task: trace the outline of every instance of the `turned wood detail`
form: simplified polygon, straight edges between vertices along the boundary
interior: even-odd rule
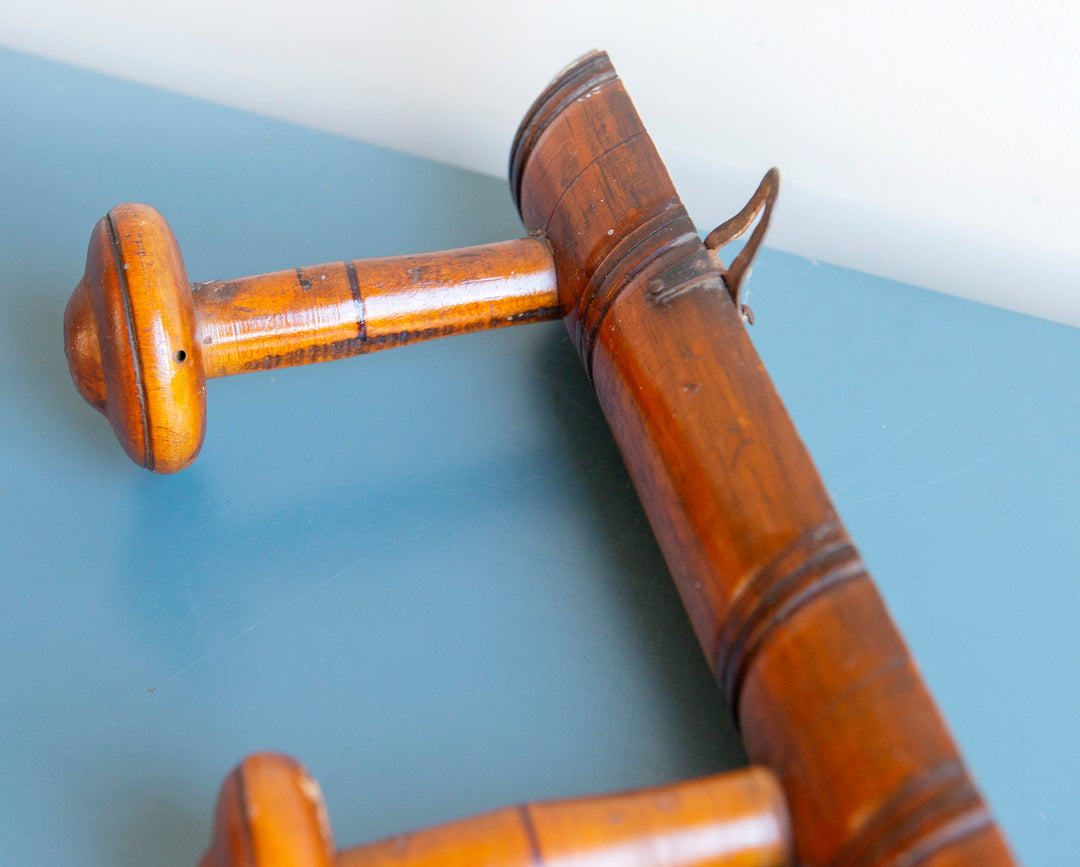
[[[695,227],[681,205],[674,205],[664,210],[634,229],[608,252],[598,264],[583,288],[575,310],[578,349],[591,380],[593,351],[605,318],[620,294],[642,273],[655,273],[670,264],[685,260],[687,247],[693,248],[699,240]],[[710,278],[720,280],[716,272],[711,271]]]
[[[837,520],[813,529],[782,550],[767,564],[740,584],[732,596],[725,621],[717,624],[714,669],[737,718],[740,691],[748,669],[773,630],[779,628],[801,608],[848,580],[871,580],[856,549]]]
[[[915,864],[924,863],[939,852],[947,850],[992,825],[993,820],[960,762],[947,761],[904,784],[863,825],[858,834],[850,839],[836,856],[835,867],[867,867],[885,862]]]

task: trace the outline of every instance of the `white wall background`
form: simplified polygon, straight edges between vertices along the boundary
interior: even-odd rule
[[[0,44],[503,176],[511,138],[524,111],[548,80],[566,63],[594,46],[609,50],[693,217],[706,231],[739,208],[767,167],[780,165],[784,181],[770,246],[1080,325],[1080,5],[1063,0],[870,2],[855,0],[732,2],[623,0],[619,2],[478,0],[458,4],[332,0],[38,0],[0,4]]]

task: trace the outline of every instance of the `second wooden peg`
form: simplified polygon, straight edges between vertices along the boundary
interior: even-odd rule
[[[213,839],[199,867],[571,867],[788,867],[793,853],[786,804],[778,782],[767,769],[754,768],[653,789],[567,801],[526,804],[346,850],[336,850],[319,787],[297,762],[283,755],[266,753],[250,756],[230,773],[222,787],[215,814]]]

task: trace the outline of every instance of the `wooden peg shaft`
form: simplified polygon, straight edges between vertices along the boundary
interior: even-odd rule
[[[567,801],[527,804],[345,850],[336,851],[319,787],[296,761],[274,753],[250,756],[225,779],[216,809],[213,840],[199,867],[455,867],[696,867],[782,867],[791,863],[791,843],[785,802],[779,784],[768,770],[756,768],[653,789]]]
[[[65,311],[65,348],[72,376],[83,398],[108,417],[122,445],[135,462],[161,474],[175,472],[190,464],[202,446],[205,428],[205,379],[239,373],[336,359],[442,336],[560,317],[554,266],[546,242],[533,237],[440,253],[332,263],[233,280],[189,284],[177,241],[161,214],[145,204],[124,204],[112,209],[96,226],[90,241],[85,272]]]

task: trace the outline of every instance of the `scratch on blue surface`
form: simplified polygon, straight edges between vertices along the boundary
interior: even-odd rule
[[[418,494],[438,494],[470,492],[523,486],[549,478],[553,475],[558,476],[564,474],[563,462],[556,459],[551,459],[537,471],[526,475],[507,479],[494,479],[473,485],[455,486],[450,485],[431,488],[421,488],[411,489],[409,493]]]
[[[145,690],[141,687],[138,697],[124,705],[64,751],[67,755],[74,756],[80,747],[152,694],[159,692],[167,685],[250,633],[274,619],[288,609],[327,586],[349,572],[432,526],[435,522],[429,522],[397,537],[376,549],[371,551],[295,596],[258,620],[217,645],[171,674],[157,684]]]
[[[300,593],[254,623],[164,679],[156,688],[160,689],[169,683],[249,633],[262,626],[296,604],[332,583],[342,576],[368,561],[432,526],[434,522],[429,522],[397,537],[386,544],[351,563]]]
[[[970,472],[974,467],[995,456],[1001,450],[996,449],[970,463],[961,469],[937,479],[905,486],[899,489],[867,496],[844,503],[838,503],[838,509],[849,510],[855,506],[888,498],[903,495],[916,490],[933,487],[953,480]]]
[[[889,399],[840,418],[826,426],[806,431],[803,436],[809,438],[832,431],[845,425],[850,422],[878,412],[915,396],[934,389],[954,378],[958,379],[963,378],[959,375],[938,381],[928,382],[908,391],[903,392]],[[971,374],[967,375],[966,379],[971,379]],[[961,387],[966,383],[961,382]]]
[[[918,470],[926,467],[943,454],[955,444],[983,426],[1007,403],[1013,399],[1013,394],[1011,390],[987,412],[983,413],[975,422],[967,427],[960,433],[953,437],[940,449],[919,465]]]
[[[935,415],[955,397],[970,381],[974,374],[969,372],[962,382],[928,412],[915,422],[906,428],[865,462],[836,490],[835,495],[839,496],[851,483],[885,454],[914,431]]]

